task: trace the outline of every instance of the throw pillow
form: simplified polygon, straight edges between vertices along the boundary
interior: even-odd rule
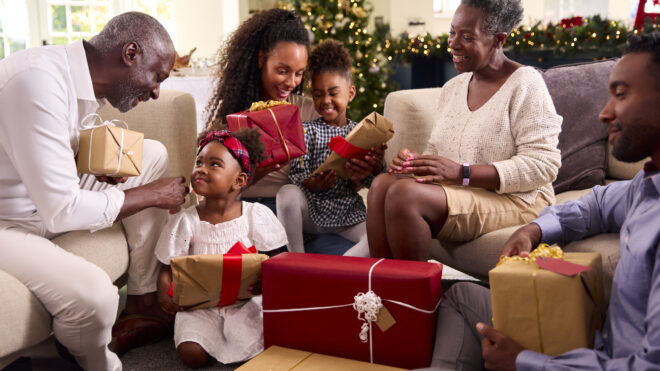
[[[607,135],[605,125],[599,122],[598,115],[609,99],[608,84],[610,71],[616,61],[614,58],[609,60],[556,66],[541,72],[552,98],[558,114],[563,117],[562,130],[559,137],[559,146],[562,158],[562,165],[553,186],[556,194],[566,191],[591,188],[595,185],[604,184],[607,158]]]

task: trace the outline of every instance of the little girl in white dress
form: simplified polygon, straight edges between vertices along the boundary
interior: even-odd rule
[[[248,360],[263,351],[262,301],[260,295],[228,306],[200,309],[187,312],[174,303],[167,293],[172,279],[170,260],[179,256],[205,254],[225,254],[238,240],[246,246],[255,246],[258,251],[268,251],[287,245],[286,233],[276,217],[268,207],[258,203],[241,202],[238,197],[242,189],[247,185],[255,167],[263,155],[263,145],[259,140],[259,133],[254,130],[243,130],[233,133],[224,130],[208,132],[201,141],[191,180],[192,187],[198,195],[205,196],[199,206],[189,208],[171,216],[158,241],[155,254],[162,264],[158,279],[158,299],[164,310],[172,314],[176,313],[174,331],[175,345],[182,361],[191,367],[200,367],[208,361],[209,355],[224,364]]]

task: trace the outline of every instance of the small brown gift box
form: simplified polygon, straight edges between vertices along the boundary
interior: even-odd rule
[[[344,138],[347,142],[356,147],[366,150],[372,148],[380,148],[382,143],[388,141],[393,136],[394,132],[392,123],[376,112],[372,112],[353,128],[349,134]],[[337,175],[345,179],[349,177],[349,172],[344,166],[347,159],[334,151],[330,155],[320,167],[316,169],[312,175],[315,175],[323,171],[334,170]]]
[[[250,299],[253,295],[247,290],[261,278],[261,263],[269,257],[263,254],[249,253],[251,254],[221,255],[192,255],[173,258],[171,262],[173,281],[173,302],[190,310],[227,305],[239,300]]]
[[[564,253],[564,259],[569,262],[592,267],[589,271],[580,273],[570,277],[539,268],[535,262],[509,261],[500,264],[489,272],[493,320],[494,328],[507,335],[527,349],[553,356],[581,347],[592,348],[595,329],[601,329],[605,305],[602,300],[601,257],[600,253]]]
[[[140,175],[142,167],[142,158],[144,134],[108,124],[80,131],[77,161],[77,172],[98,175],[103,175],[119,177]]]
[[[265,370],[274,371],[336,371],[401,371],[405,369],[336,357],[276,346],[272,346],[250,361],[238,368],[237,371],[261,371]]]

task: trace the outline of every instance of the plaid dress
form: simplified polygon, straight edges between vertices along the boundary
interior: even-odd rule
[[[336,182],[329,189],[316,192],[312,192],[301,184],[329,157],[331,152],[328,146],[331,137],[339,136],[345,137],[358,123],[347,118],[347,125],[342,127],[328,126],[321,117],[303,123],[307,153],[301,158],[292,160],[289,175],[289,180],[303,191],[307,199],[310,217],[315,224],[320,227],[345,227],[363,223],[366,219],[366,208],[361,196],[351,187],[350,179],[337,178]],[[375,177],[371,174],[362,181],[368,187]]]

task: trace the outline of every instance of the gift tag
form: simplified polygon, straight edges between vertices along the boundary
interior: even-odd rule
[[[561,259],[553,258],[537,258],[536,263],[539,267],[560,274],[567,276],[573,276],[579,273],[588,271],[592,269],[590,266],[585,266],[569,262]]]
[[[383,305],[379,311],[376,323],[382,332],[386,331],[396,323],[396,321],[391,314],[384,305]]]

